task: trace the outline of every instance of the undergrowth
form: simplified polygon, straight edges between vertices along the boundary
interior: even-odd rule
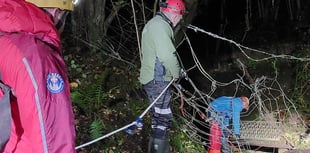
[[[302,112],[306,119],[310,119],[310,109],[309,111],[310,105],[309,101],[310,99],[310,62],[308,61],[297,61],[293,63],[294,66],[296,71],[294,72],[295,80],[292,97],[296,104],[298,108]],[[310,45],[304,45],[306,46],[301,47],[300,51],[297,51],[296,56],[304,58],[305,57],[310,57]]]
[[[75,85],[71,90],[71,96],[74,107],[76,119],[77,145],[80,145],[110,133],[136,120],[144,111],[148,107],[149,103],[141,87],[137,81],[137,73],[131,72],[126,72],[126,70],[119,68],[114,67],[103,69],[101,73],[97,71],[93,76],[88,74],[88,78],[81,78],[80,81],[90,83],[80,83],[79,85]],[[121,153],[125,152],[130,153],[143,153],[147,150],[150,127],[150,117],[148,113],[143,118],[143,123],[144,125],[140,135],[128,135],[125,131],[121,131],[88,146],[81,148],[77,153]],[[190,153],[201,149],[201,153],[203,148],[193,142],[182,132],[181,123],[174,121],[170,139],[171,141],[171,149],[173,152],[186,153]],[[86,81],[82,81],[85,79],[93,79]],[[178,112],[178,110],[174,110],[174,112]]]

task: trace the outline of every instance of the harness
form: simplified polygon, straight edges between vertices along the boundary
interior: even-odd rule
[[[10,100],[11,98],[11,88],[2,82],[2,78],[1,73],[0,71],[0,89],[3,93],[3,95],[0,100],[0,152],[2,152],[6,143],[7,143],[10,137],[11,129],[11,117],[12,119],[11,112]],[[0,31],[0,36],[2,36],[3,35]]]

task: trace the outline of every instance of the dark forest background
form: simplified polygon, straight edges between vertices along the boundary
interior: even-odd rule
[[[154,15],[158,10],[158,0],[81,0],[68,18],[65,31],[62,35],[63,42],[64,58],[67,63],[76,118],[77,146],[99,137],[135,120],[148,105],[145,95],[137,79],[139,74],[140,60],[140,38],[143,27]],[[175,28],[175,34],[178,54],[186,70],[194,64],[188,46],[184,40],[184,33],[186,33],[191,41],[193,48],[204,68],[217,79],[228,82],[237,71],[230,66],[238,59],[242,59],[247,66],[252,78],[247,81],[263,75],[273,75],[274,69],[266,67],[275,61],[259,62],[247,60],[233,44],[187,28],[190,24],[251,48],[262,50],[268,53],[277,55],[282,54],[305,58],[310,58],[309,38],[310,34],[310,0],[240,0],[236,1],[226,0],[185,0],[188,12],[184,17],[184,21]],[[310,80],[309,61],[279,60],[278,65],[278,71],[284,76],[279,76],[279,80],[286,89],[288,96],[295,101],[301,113],[305,114],[305,119],[309,120]],[[79,153],[98,152],[146,152],[149,126],[149,116],[146,116],[144,129],[140,135],[129,136],[123,132],[102,140],[89,146],[79,149]],[[172,133],[172,152],[200,152],[204,150],[201,144],[194,143],[180,131],[181,123],[176,119],[174,123],[175,128]],[[208,89],[210,85],[205,80],[196,70],[187,73],[201,89]],[[225,93],[225,89],[217,94]],[[182,84],[187,87],[185,80]],[[255,54],[249,53],[249,55],[258,56]],[[177,102],[174,107],[179,107]]]

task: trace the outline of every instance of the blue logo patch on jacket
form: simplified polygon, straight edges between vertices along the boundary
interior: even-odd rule
[[[47,77],[47,81],[46,79],[47,85],[47,89],[51,92],[56,94],[62,92],[64,88],[64,82],[61,76],[57,73],[50,73]]]

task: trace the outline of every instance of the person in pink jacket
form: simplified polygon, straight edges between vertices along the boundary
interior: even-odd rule
[[[9,128],[0,129],[0,141],[5,142],[0,148],[0,152],[7,153],[75,153],[75,135],[74,116],[73,112],[68,79],[65,62],[62,57],[61,44],[59,36],[63,28],[67,12],[73,8],[71,0],[0,0],[0,70],[2,82],[8,86],[12,91],[10,103],[10,108],[2,108],[0,114],[9,110],[11,111],[11,125],[3,124],[0,127],[7,126]],[[9,135],[9,139],[6,142],[3,135]],[[0,118],[0,123],[4,120]],[[4,132],[9,130],[9,134]]]

